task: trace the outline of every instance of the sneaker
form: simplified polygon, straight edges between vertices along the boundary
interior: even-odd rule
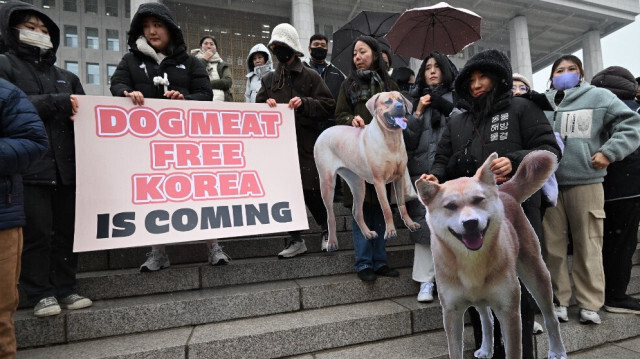
[[[34,310],[34,316],[39,317],[45,317],[50,316],[57,315],[61,313],[61,308],[57,301],[55,297],[47,297],[42,299],[35,305]]]
[[[231,259],[225,252],[223,252],[222,248],[217,242],[211,246],[208,259],[209,263],[214,266],[225,265],[229,263]]]
[[[328,232],[323,230],[322,235],[321,250],[324,252],[328,252]]]
[[[433,295],[434,287],[434,283],[430,282],[426,282],[421,284],[419,294],[418,292],[417,301],[420,302],[432,302],[434,299]]]
[[[149,272],[156,271],[170,267],[170,262],[168,256],[164,251],[157,250],[153,250],[145,255],[149,258],[140,266],[140,272]]]
[[[88,298],[79,295],[74,293],[59,300],[60,306],[65,309],[69,309],[72,310],[86,308],[92,306],[93,302]]]
[[[568,315],[567,308],[568,307],[559,305],[560,306],[554,306],[554,311],[556,316],[560,323],[561,322],[568,322]]]
[[[609,300],[605,301],[604,309],[609,312],[616,313],[621,313],[640,314],[640,300],[639,300],[629,296],[623,299],[613,300]]]
[[[376,274],[373,270],[372,268],[366,268],[357,272],[357,274],[360,280],[367,282],[374,281],[378,278]]]
[[[533,334],[535,335],[542,334],[544,331],[542,325],[536,321],[534,321],[533,328]]]
[[[380,276],[393,277],[397,277],[399,276],[399,272],[395,269],[391,268],[386,265],[384,265],[376,270],[375,269],[375,274],[379,275]]]
[[[580,309],[580,323],[587,324],[601,324],[601,319],[598,313],[597,312],[584,309]]]
[[[307,252],[306,244],[303,239],[302,241],[289,241],[288,245],[286,246],[284,250],[277,254],[279,259],[290,258],[294,257],[298,255],[303,254]]]

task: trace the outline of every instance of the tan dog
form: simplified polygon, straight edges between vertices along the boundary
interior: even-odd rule
[[[376,232],[370,230],[365,223],[362,212],[362,207],[365,194],[365,181],[374,184],[384,217],[386,226],[385,240],[397,236],[391,210],[387,197],[386,184],[393,182],[399,211],[406,226],[411,230],[416,230],[421,226],[412,221],[407,212],[404,199],[407,156],[403,139],[401,126],[405,123],[405,114],[411,111],[411,105],[398,91],[380,93],[368,100],[366,106],[373,115],[372,121],[363,128],[347,126],[334,126],[324,131],[315,142],[314,155],[319,174],[322,197],[328,214],[328,251],[338,249],[333,201],[335,185],[338,173],[347,182],[353,195],[353,203],[352,212],[356,222],[367,240],[377,237]]]
[[[492,308],[501,325],[507,358],[522,358],[519,277],[535,299],[543,315],[550,343],[548,358],[566,358],[566,351],[561,338],[558,321],[554,314],[550,275],[543,261],[537,236],[524,214],[520,204],[539,189],[556,168],[556,156],[546,151],[533,151],[525,157],[511,180],[498,187],[488,164],[498,156],[494,152],[476,173],[474,177],[464,177],[441,184],[427,181],[424,176],[415,183],[422,202],[428,207],[428,221],[432,235],[431,243],[441,304],[450,357],[456,359],[463,358],[463,315],[469,306],[476,306],[481,316],[483,339],[481,348],[474,353],[477,358],[491,358],[493,354],[493,322],[491,314]]]

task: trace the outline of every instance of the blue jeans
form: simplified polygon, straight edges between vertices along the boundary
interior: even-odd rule
[[[352,231],[355,254],[355,263],[354,267],[357,272],[367,268],[371,268],[376,270],[387,264],[387,256],[385,246],[386,242],[384,235],[386,228],[384,217],[381,208],[379,204],[370,204],[365,202],[363,205],[363,212],[364,220],[370,230],[374,231],[378,234],[377,238],[369,240],[365,238],[357,223],[352,218]]]

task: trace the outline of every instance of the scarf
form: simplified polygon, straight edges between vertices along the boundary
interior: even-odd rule
[[[361,101],[365,102],[375,94],[384,91],[385,87],[385,84],[376,71],[366,70],[357,70],[356,75],[357,81],[353,82],[349,91],[349,96],[352,106]]]

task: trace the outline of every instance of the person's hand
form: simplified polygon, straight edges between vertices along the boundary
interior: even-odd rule
[[[204,52],[203,57],[203,58],[207,60],[211,58],[214,54],[213,51],[209,50],[208,50]]]
[[[425,108],[431,104],[431,95],[428,94],[421,97],[420,98],[415,113],[417,116],[421,116],[421,115],[424,111]]]
[[[598,170],[607,168],[611,162],[610,161],[602,152],[596,152],[591,158],[593,168]]]
[[[357,115],[353,118],[352,122],[352,126],[355,127],[363,128],[365,127],[365,123],[363,119],[359,116]]]
[[[298,109],[302,104],[302,100],[298,97],[296,96],[289,101],[288,107],[295,110],[296,109]]]
[[[134,105],[143,105],[144,103],[144,98],[143,94],[139,91],[131,91],[133,92],[124,91],[124,95],[131,98]]]
[[[275,99],[271,98],[268,98],[266,101],[267,105],[270,107],[276,107],[277,103]]]
[[[71,121],[75,121],[75,115],[77,114],[78,110],[78,100],[77,96],[73,95],[70,96],[72,115],[71,114],[70,119]]]
[[[511,177],[507,176],[512,172],[512,166],[511,162],[508,158],[504,157],[499,157],[491,162],[490,166],[490,170],[494,173],[496,177],[496,181],[499,183],[505,182]]]
[[[180,100],[184,100],[184,95],[182,95],[179,91],[173,90],[169,90],[171,91],[166,91],[163,96],[169,99],[176,100],[176,99]]]
[[[433,182],[437,184],[439,183],[439,181],[436,176],[435,176],[431,174],[422,174],[419,179],[419,180]]]

